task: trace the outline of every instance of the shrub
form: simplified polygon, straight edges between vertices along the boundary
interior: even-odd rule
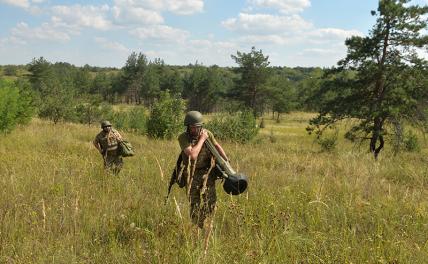
[[[115,111],[111,113],[111,117],[109,118],[105,118],[105,119],[110,121],[113,125],[114,127],[118,129],[125,130],[129,128],[129,116],[128,112],[122,111],[124,112],[117,111]]]
[[[167,92],[163,92],[160,97],[160,98],[153,106],[147,124],[147,132],[150,137],[155,138],[163,138],[170,139],[178,135],[179,132],[183,130],[183,113],[185,109],[185,104],[183,100],[178,98],[174,98]]]
[[[86,102],[88,103],[82,103],[78,104],[75,108],[75,113],[72,118],[73,118],[73,121],[76,121],[83,124],[87,124],[90,125],[100,121],[102,113],[102,109],[98,103]]]
[[[414,133],[410,131],[411,132],[407,133],[403,141],[405,150],[411,152],[415,152],[420,151],[420,145],[417,137]]]
[[[334,133],[330,134],[324,134],[319,136],[316,141],[320,146],[322,152],[331,152],[336,149],[337,144],[338,134],[338,130],[336,129]]]
[[[211,121],[207,123],[206,127],[214,133],[217,138],[228,141],[243,143],[247,142],[254,138],[258,134],[258,129],[256,124],[256,120],[251,111],[243,111],[230,114],[224,114],[214,117]]]
[[[34,109],[32,105],[32,98],[28,85],[26,86],[24,82],[12,82],[0,79],[0,132],[9,132],[18,124],[24,124],[29,122],[34,112]]]
[[[61,83],[59,80],[53,79],[47,83],[41,83],[41,104],[39,107],[39,117],[51,120],[56,124],[60,121],[68,120],[73,119],[74,111],[73,98],[73,92],[70,87],[69,83]]]
[[[146,134],[147,132],[147,116],[145,112],[145,109],[141,107],[137,108],[134,108],[128,113],[129,117],[129,127],[131,130],[140,134]]]

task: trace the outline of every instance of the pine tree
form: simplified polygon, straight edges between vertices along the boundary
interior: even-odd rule
[[[426,14],[428,11],[428,7],[409,5],[410,0],[380,0],[377,11],[371,11],[378,19],[367,37],[353,36],[345,41],[348,50],[346,58],[338,62],[338,67],[331,70],[321,88],[314,98],[320,101],[320,112],[319,116],[311,120],[309,130],[316,130],[319,134],[327,127],[334,125],[337,121],[353,117],[357,122],[346,134],[347,139],[358,140],[368,139],[370,151],[377,157],[384,146],[386,136],[401,137],[404,120],[415,123],[426,118],[422,107],[428,98],[427,79],[427,61],[418,57],[418,48],[426,47],[428,43],[428,36],[423,34],[427,26]]]

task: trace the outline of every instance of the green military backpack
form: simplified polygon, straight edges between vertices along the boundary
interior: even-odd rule
[[[123,157],[127,157],[134,156],[135,153],[134,152],[132,145],[127,141],[124,140],[120,141],[118,146],[119,150],[119,154]]]

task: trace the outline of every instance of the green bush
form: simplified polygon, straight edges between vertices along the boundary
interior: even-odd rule
[[[111,122],[115,128],[122,130],[139,133],[140,134],[147,134],[147,116],[143,107],[136,107],[129,111],[114,111],[111,105],[106,103],[101,103],[92,101],[88,102],[80,103],[74,107],[74,113],[70,116],[73,116],[67,120],[78,123],[89,124],[87,125],[100,123],[103,120],[107,120]]]
[[[335,150],[337,145],[338,135],[338,130],[336,129],[334,133],[330,134],[324,134],[319,136],[316,141],[321,148],[321,151],[324,152],[331,152]]]
[[[161,94],[159,101],[154,104],[151,111],[150,116],[147,123],[147,132],[150,137],[155,138],[162,138],[171,139],[178,135],[183,129],[183,113],[185,109],[185,104],[183,100],[178,98],[173,98],[167,91]]]
[[[105,118],[105,119],[110,121],[116,129],[126,130],[128,129],[130,125],[129,116],[128,112],[122,111],[124,112],[114,111],[113,111],[110,118]]]
[[[129,117],[129,127],[131,130],[140,134],[146,134],[147,132],[147,116],[145,112],[145,109],[141,107],[137,108],[134,108],[128,113]]]
[[[74,111],[74,106],[73,102],[74,98],[74,95],[69,83],[64,82],[64,83],[57,79],[52,78],[49,82],[45,83],[41,83],[41,91],[40,96],[41,98],[39,108],[39,114],[38,112],[40,118],[48,119],[52,121],[56,124],[61,121],[67,121],[73,119]]]
[[[87,124],[90,125],[99,122],[102,114],[100,105],[99,104],[87,103],[79,103],[75,108],[75,113],[72,118],[76,121],[83,124]]]
[[[411,132],[407,133],[403,141],[405,150],[411,152],[417,152],[421,150],[420,145],[417,137],[414,133],[410,131]]]
[[[254,138],[258,134],[258,129],[256,124],[256,120],[251,111],[243,111],[241,112],[237,112],[230,114],[222,114],[213,118],[211,121],[206,124],[206,128],[212,131],[217,138],[228,141],[243,143],[247,142]]]
[[[0,132],[9,132],[18,124],[25,124],[29,122],[34,112],[34,109],[32,105],[32,98],[31,93],[28,86],[25,82],[13,82],[0,79]]]

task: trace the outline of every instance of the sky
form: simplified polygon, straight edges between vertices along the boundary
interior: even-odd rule
[[[236,66],[235,61],[230,57],[238,51],[248,53],[253,46],[269,58],[269,62],[274,66],[331,67],[346,55],[345,39],[354,35],[366,36],[375,22],[375,18],[369,12],[377,8],[378,0],[110,0],[83,0],[79,1],[63,0],[0,0],[0,65],[11,64],[28,64],[34,58],[43,57],[52,62],[63,61],[79,66],[87,64],[94,66],[111,67],[123,67],[128,56],[133,52],[140,52],[146,55],[150,61],[160,57],[168,65],[185,65],[197,63],[205,65]],[[412,0],[416,4],[428,4],[428,0]]]

